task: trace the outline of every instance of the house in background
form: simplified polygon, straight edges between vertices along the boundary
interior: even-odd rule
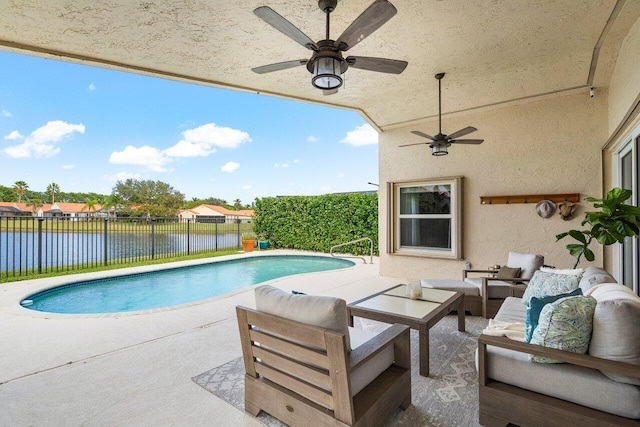
[[[182,221],[191,220],[198,222],[237,223],[235,222],[247,223],[251,222],[254,211],[252,210],[230,210],[221,206],[213,205],[203,204],[193,208],[179,211],[179,216]]]
[[[80,219],[86,219],[92,217],[96,217],[98,212],[102,209],[102,206],[97,204],[90,209],[89,210],[85,203],[56,202],[43,212],[46,217],[58,217],[76,221]]]

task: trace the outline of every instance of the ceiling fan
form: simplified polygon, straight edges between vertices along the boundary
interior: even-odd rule
[[[470,126],[448,135],[443,134],[441,130],[441,119],[442,115],[441,106],[441,81],[445,74],[446,73],[439,73],[434,76],[438,80],[439,96],[439,112],[438,116],[439,120],[439,133],[434,137],[419,131],[412,131],[413,134],[429,139],[432,142],[426,142],[401,145],[399,146],[402,147],[425,144],[429,144],[429,146],[432,150],[432,155],[439,156],[448,154],[448,148],[452,143],[465,144],[480,144],[485,140],[477,139],[456,139],[476,131],[478,130],[474,127]]]
[[[252,68],[253,71],[259,74],[282,70],[306,64],[307,70],[313,74],[312,81],[313,86],[322,90],[325,95],[335,94],[343,82],[342,74],[347,70],[349,66],[365,70],[396,74],[400,74],[406,67],[408,63],[404,61],[380,58],[353,56],[345,58],[341,55],[378,29],[397,13],[397,9],[387,0],[376,0],[350,25],[336,41],[330,39],[329,31],[330,27],[330,15],[336,7],[338,0],[318,0],[318,6],[326,15],[326,39],[315,42],[299,29],[268,6],[257,7],[254,12],[257,16],[290,38],[313,52],[311,58],[288,61]]]

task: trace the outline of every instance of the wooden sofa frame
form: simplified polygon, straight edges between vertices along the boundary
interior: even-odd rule
[[[490,336],[482,334],[478,340],[479,384],[479,422],[484,426],[490,427],[514,424],[521,426],[599,426],[629,426],[640,427],[640,420],[625,418],[517,387],[487,378],[487,349],[488,345],[559,360],[563,362],[624,375],[635,378],[640,378],[640,366],[564,351],[512,340],[505,337]]]
[[[411,403],[410,329],[397,323],[350,352],[346,351],[346,335],[239,306],[236,309],[245,366],[245,410],[257,417],[261,409],[291,426],[307,425],[322,426],[382,426],[399,408],[406,409]],[[355,396],[351,396],[350,373],[389,346],[394,346],[394,363]]]
[[[492,281],[499,281],[512,283],[509,296],[515,296],[520,291],[525,289],[525,286],[520,284],[526,283],[531,279],[519,278],[513,278],[501,279],[491,276],[481,277],[482,281],[481,296],[471,296],[465,295],[465,309],[473,315],[481,315],[485,318],[494,318],[505,299],[488,298],[488,287]],[[469,273],[488,274],[495,274],[497,271],[489,270],[463,269],[463,280],[467,278]]]

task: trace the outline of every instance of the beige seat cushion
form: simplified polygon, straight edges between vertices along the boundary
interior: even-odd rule
[[[509,296],[510,287],[510,283],[498,280],[490,280],[487,287],[488,289],[488,299],[503,299]],[[482,278],[467,278],[464,280],[468,283],[473,285],[479,289],[479,294],[482,295]]]
[[[480,291],[478,287],[474,284],[461,280],[453,279],[421,279],[421,283],[422,287],[437,289],[440,289],[457,292],[455,291],[463,292],[467,296],[480,296]]]
[[[370,383],[389,367],[393,364],[394,358],[394,347],[391,345],[389,346],[352,372],[350,377],[351,389],[351,395],[354,396]],[[351,348],[355,349],[374,337],[378,334],[360,329],[349,327],[351,344]]]

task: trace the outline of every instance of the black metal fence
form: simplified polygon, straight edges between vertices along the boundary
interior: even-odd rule
[[[85,219],[16,217],[12,218],[0,218],[0,283],[15,277],[94,268],[116,264],[125,264],[143,261],[241,248],[241,233],[251,231],[252,224],[231,220],[223,223],[211,222],[178,221],[174,218],[125,218],[111,219],[91,218]]]

